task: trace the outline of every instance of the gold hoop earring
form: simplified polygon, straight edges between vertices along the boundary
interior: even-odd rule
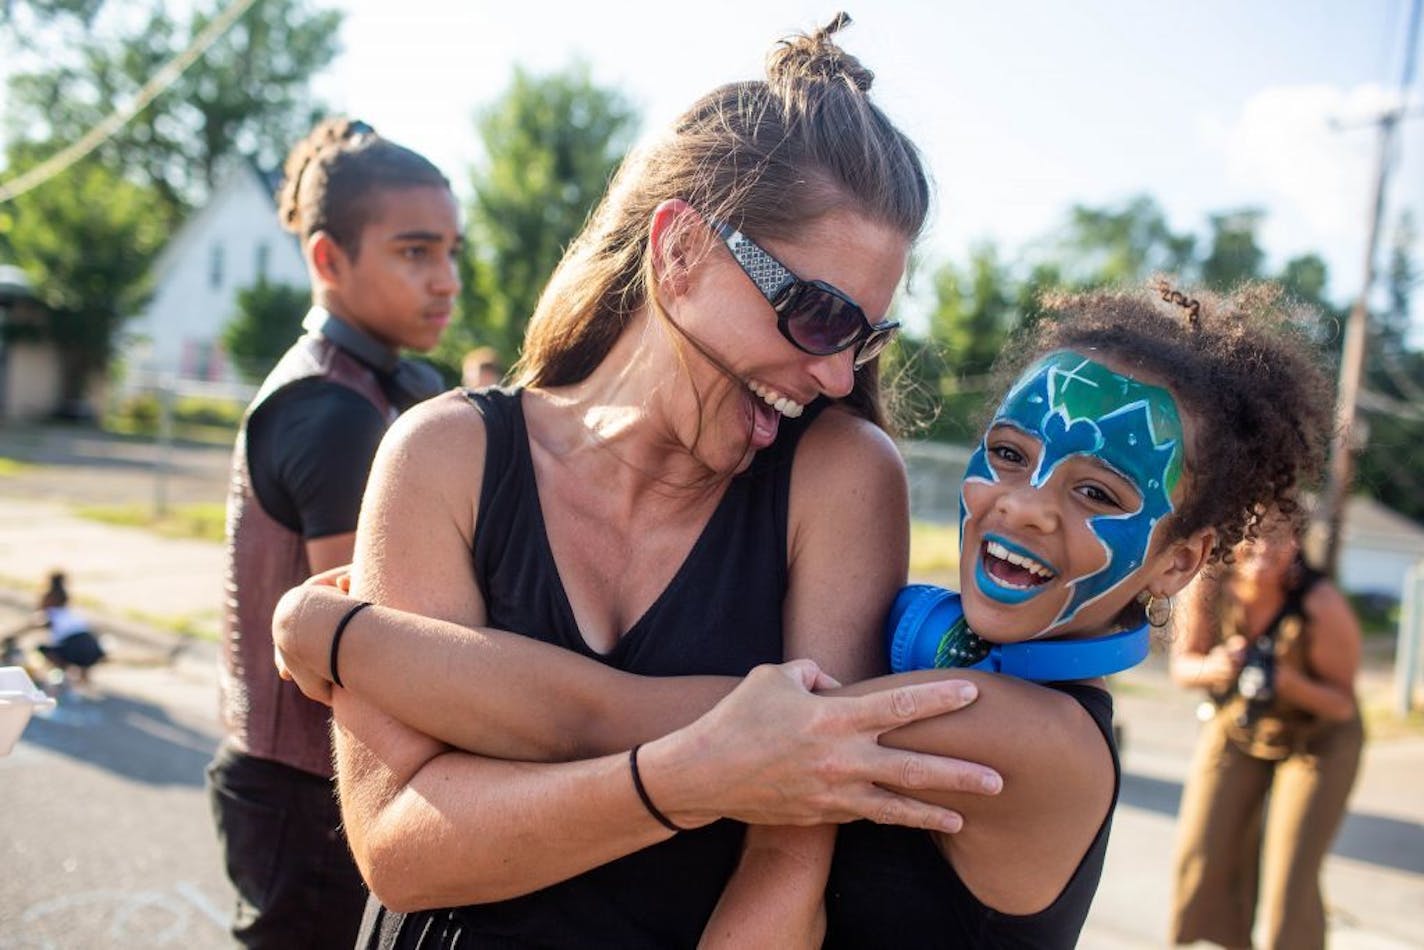
[[[1171,596],[1159,596],[1150,592],[1146,595],[1144,610],[1148,624],[1154,628],[1162,628],[1168,625],[1172,618],[1174,606]]]

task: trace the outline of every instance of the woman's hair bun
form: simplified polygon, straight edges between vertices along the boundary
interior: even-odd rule
[[[840,11],[828,24],[809,34],[798,34],[782,40],[769,54],[766,68],[768,84],[783,94],[802,89],[808,84],[842,82],[862,93],[869,93],[875,74],[838,46],[832,36],[851,23],[851,16]]]

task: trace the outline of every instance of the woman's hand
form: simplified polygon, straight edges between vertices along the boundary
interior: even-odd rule
[[[955,833],[963,824],[958,813],[891,792],[880,786],[996,794],[1003,781],[992,769],[958,760],[881,747],[878,736],[903,725],[963,708],[978,696],[974,684],[956,680],[921,682],[854,698],[818,697],[811,690],[835,684],[810,659],[755,668],[731,694],[692,725],[646,746],[638,759],[650,797],[674,822],[691,828],[724,816],[755,824],[809,825],[863,819]]]
[[[329,665],[330,638],[340,617],[349,606],[350,564],[320,573],[284,594],[274,611],[272,632],[275,662],[281,679],[295,682],[305,696],[330,706],[332,687]]]
[[[1207,652],[1203,658],[1199,675],[1201,684],[1213,692],[1220,693],[1229,691],[1234,687],[1244,663],[1247,644],[1242,636],[1232,636],[1223,643],[1217,645]]]

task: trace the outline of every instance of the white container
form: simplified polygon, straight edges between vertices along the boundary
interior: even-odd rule
[[[0,667],[0,756],[8,755],[28,722],[32,713],[38,709],[48,709],[54,707],[55,701],[35,686],[24,668],[16,666]]]

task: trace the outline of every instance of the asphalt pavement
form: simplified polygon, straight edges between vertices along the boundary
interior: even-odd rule
[[[51,566],[68,570],[72,595],[109,636],[115,660],[95,670],[93,699],[62,703],[56,716],[32,721],[12,756],[0,759],[0,948],[168,946],[219,947],[231,899],[211,831],[201,772],[220,735],[215,720],[215,652],[211,642],[175,634],[180,629],[211,637],[216,631],[224,561],[219,544],[161,538],[143,530],[99,524],[74,513],[80,502],[222,501],[229,450],[188,445],[166,449],[74,430],[0,430],[0,458],[27,459],[30,464],[0,476],[0,629],[10,628],[33,602],[37,584]],[[1195,697],[1171,686],[1160,654],[1116,681],[1115,692],[1126,739],[1123,786],[1104,878],[1080,946],[1107,950],[1164,946],[1175,816],[1196,730]],[[1424,947],[1424,737],[1418,730],[1384,728],[1370,741],[1349,813],[1325,869],[1332,947],[1377,950]],[[1361,682],[1365,704],[1387,705],[1390,677],[1388,650],[1372,649]]]

